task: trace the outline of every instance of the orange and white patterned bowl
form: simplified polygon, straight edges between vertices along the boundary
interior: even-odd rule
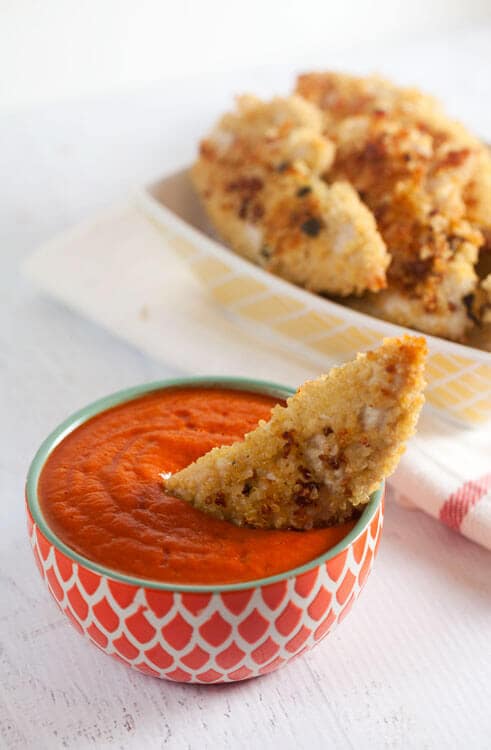
[[[37,494],[38,479],[49,454],[66,435],[82,423],[107,408],[160,388],[179,385],[223,386],[258,391],[275,396],[287,397],[292,391],[272,384],[236,379],[195,378],[153,383],[117,393],[95,403],[76,413],[56,429],[41,446],[29,470],[26,490],[29,537],[38,568],[58,606],[78,631],[107,654],[144,673],[178,682],[207,683],[231,682],[259,676],[273,671],[316,645],[344,619],[365,584],[377,551],[383,524],[383,487],[376,491],[352,531],[333,549],[303,566],[269,578],[238,584],[211,586],[184,586],[134,578],[111,570],[82,557],[65,545],[48,526],[40,510]]]

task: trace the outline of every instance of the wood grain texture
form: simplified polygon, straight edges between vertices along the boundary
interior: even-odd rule
[[[178,374],[170,346],[168,362],[156,362],[40,295],[19,278],[18,264],[36,245],[105,204],[122,198],[132,186],[190,160],[194,141],[235,89],[283,89],[290,75],[280,72],[268,76],[258,74],[204,82],[189,82],[91,102],[51,105],[10,116],[1,123],[0,161],[5,178],[0,185],[2,269],[0,275],[0,531],[0,749],[114,748],[156,750],[163,748],[337,748],[488,748],[491,731],[489,700],[491,677],[491,555],[420,513],[389,504],[385,532],[375,569],[362,597],[341,627],[311,654],[273,675],[233,686],[197,687],[167,683],[134,673],[105,656],[70,629],[45,590],[33,562],[24,528],[23,485],[28,463],[41,440],[65,415],[98,396],[130,384]],[[491,64],[491,27],[393,50],[378,50],[357,59],[351,54],[315,63],[383,70],[445,95],[454,111],[463,111],[469,123],[491,138],[491,95],[491,79],[474,72]]]

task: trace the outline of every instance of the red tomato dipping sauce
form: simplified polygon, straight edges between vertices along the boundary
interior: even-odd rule
[[[67,545],[82,556],[113,570],[136,577],[177,584],[224,584],[250,581],[280,573],[304,564],[329,550],[349,532],[354,522],[335,527],[304,532],[251,529],[215,519],[164,493],[160,473],[178,471],[215,446],[232,443],[254,428],[260,419],[268,419],[272,407],[281,400],[248,391],[195,387],[183,387],[156,391],[103,412],[84,423],[63,439],[47,459],[39,480],[38,491],[41,510],[52,531]]]

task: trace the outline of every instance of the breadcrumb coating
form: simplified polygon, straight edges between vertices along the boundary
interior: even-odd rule
[[[486,148],[462,126],[448,119],[435,100],[413,89],[399,88],[378,77],[358,78],[341,74],[325,73],[300,76],[296,91],[323,109],[325,116],[325,132],[337,145],[335,162],[325,175],[327,180],[346,179],[356,188],[361,198],[372,211],[392,259],[388,272],[388,289],[379,295],[369,295],[365,306],[366,310],[397,323],[460,341],[473,324],[467,313],[466,297],[475,290],[477,279],[474,269],[479,250],[484,241],[480,228],[485,229],[491,218],[491,158]]]
[[[166,491],[221,519],[262,528],[291,528],[302,529],[335,524],[351,518],[369,499],[370,495],[395,468],[409,438],[413,434],[423,402],[424,374],[426,344],[423,338],[406,336],[399,339],[385,339],[382,346],[303,385],[285,406],[274,406],[269,422],[262,422],[239,443],[215,448],[184,469],[165,480]]]
[[[234,250],[270,271],[310,290],[343,296],[361,293],[365,290],[377,291],[386,285],[385,271],[390,260],[372,214],[362,202],[353,188],[343,180],[328,186],[320,177],[334,162],[334,144],[322,134],[323,121],[321,111],[297,96],[265,102],[249,96],[239,98],[236,111],[223,117],[207,139],[201,143],[200,155],[192,171],[193,181],[211,220],[220,235]]]
[[[429,134],[437,143],[449,141],[455,144],[455,149],[467,149],[472,150],[474,169],[464,192],[468,220],[487,232],[491,227],[491,155],[489,147],[467,130],[463,124],[448,117],[438,100],[414,88],[400,87],[379,76],[358,77],[340,73],[328,72],[324,73],[310,73],[298,76],[296,92],[324,111],[326,132],[331,132],[339,122],[351,116],[366,115],[376,117],[383,114],[408,127],[415,127]]]

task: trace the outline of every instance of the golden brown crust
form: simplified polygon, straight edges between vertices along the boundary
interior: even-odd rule
[[[225,115],[209,137],[202,142],[199,157],[192,171],[193,181],[213,224],[225,241],[236,251],[274,273],[314,291],[341,295],[358,294],[367,289],[377,291],[385,286],[385,270],[390,260],[371,213],[360,200],[355,190],[345,183],[328,187],[319,175],[331,166],[334,155],[333,143],[322,135],[322,115],[315,107],[298,97],[262,102],[252,97],[241,97],[236,112]]]
[[[467,219],[483,230],[491,230],[491,154],[489,148],[471,133],[460,122],[450,119],[437,100],[415,88],[400,87],[379,76],[357,77],[339,73],[329,72],[325,73],[310,73],[299,76],[296,87],[296,92],[325,112],[328,133],[339,122],[349,117],[367,115],[371,117],[386,116],[407,127],[414,127],[428,134],[439,144],[448,140],[455,144],[455,150],[470,149],[474,155],[474,169],[463,195],[466,205]]]
[[[275,406],[269,422],[263,422],[240,442],[213,450],[165,481],[166,490],[217,517],[258,527],[295,528],[303,529],[337,523],[351,517],[357,507],[362,506],[384,478],[393,472],[409,438],[413,433],[423,401],[425,339],[406,336],[401,339],[386,339],[380,348],[358,356],[356,360],[331,370],[329,374],[304,384],[285,406]]]
[[[388,289],[376,297],[371,294],[367,307],[374,313],[398,323],[454,339],[462,339],[472,322],[468,316],[465,299],[476,286],[475,263],[484,237],[474,223],[489,205],[491,217],[491,178],[487,188],[486,163],[491,161],[484,147],[460,125],[447,118],[434,100],[411,89],[401,89],[377,77],[361,78],[328,73],[300,76],[296,91],[325,110],[325,133],[337,144],[335,163],[326,174],[328,180],[347,179],[373,212],[392,259],[388,272]]]

